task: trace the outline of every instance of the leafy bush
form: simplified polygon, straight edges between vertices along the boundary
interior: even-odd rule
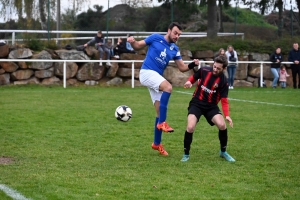
[[[49,40],[51,41],[48,41],[44,43],[44,47],[49,49],[56,50],[60,48],[56,43],[54,40]]]
[[[43,42],[36,37],[34,36],[36,35],[29,35],[25,34],[24,38],[24,42],[26,46],[30,49],[35,51],[39,51],[42,50],[44,46]]]
[[[221,48],[226,49],[228,45],[232,45],[236,50],[241,51],[261,53],[271,53],[275,51],[276,47],[281,47],[283,55],[287,55],[289,51],[292,47],[293,42],[300,40],[300,37],[286,38],[275,40],[271,42],[266,42],[265,40],[253,39],[247,39],[243,40],[240,38],[230,37],[218,37],[213,40],[206,38],[181,38],[178,42],[180,49],[187,49],[191,51],[202,50],[212,50],[216,52]]]

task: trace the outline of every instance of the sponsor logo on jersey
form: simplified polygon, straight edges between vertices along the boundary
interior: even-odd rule
[[[178,51],[176,55],[176,57],[181,56],[180,51]]]
[[[201,85],[201,89],[205,92],[210,93],[208,94],[216,93],[216,90],[211,90],[206,87],[203,85]]]
[[[166,51],[166,47],[164,50],[164,51],[161,52],[159,57],[155,57],[155,61],[156,60],[162,64],[162,65],[166,65],[167,63],[165,60],[167,55]]]
[[[166,49],[165,47],[164,52],[163,50],[160,54],[160,58],[164,60],[165,59],[167,54],[166,53]]]

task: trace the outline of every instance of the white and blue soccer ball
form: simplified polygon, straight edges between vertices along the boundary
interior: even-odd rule
[[[132,116],[132,111],[130,107],[129,109],[129,107],[125,105],[120,105],[122,106],[118,106],[116,109],[115,114],[116,119],[123,122],[126,122],[130,120]]]

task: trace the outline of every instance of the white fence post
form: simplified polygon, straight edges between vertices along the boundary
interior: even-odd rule
[[[134,88],[134,60],[132,63],[132,88]]]
[[[63,87],[66,88],[66,61],[64,61],[63,68]]]
[[[260,87],[263,87],[263,64],[261,61],[260,70]]]
[[[15,32],[12,32],[12,45],[16,44],[15,43]]]

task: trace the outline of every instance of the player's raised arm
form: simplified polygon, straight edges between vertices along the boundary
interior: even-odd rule
[[[146,46],[147,45],[145,41],[144,40],[138,41],[137,41],[131,36],[127,38],[127,40],[135,50],[138,50]]]
[[[175,60],[175,62],[178,68],[181,72],[185,72],[189,70],[194,68],[195,67],[199,65],[199,61],[198,59],[194,59],[193,62],[192,62],[188,64],[184,64],[183,60],[181,59],[177,60]]]

